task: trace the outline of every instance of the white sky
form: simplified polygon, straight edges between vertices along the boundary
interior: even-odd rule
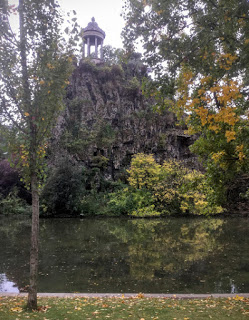
[[[124,21],[120,16],[122,9],[122,4],[125,0],[59,0],[59,3],[61,3],[61,7],[67,12],[71,10],[75,10],[77,12],[78,22],[80,26],[84,28],[91,21],[92,17],[94,17],[100,28],[105,31],[106,35],[104,45],[110,45],[117,48],[122,48],[122,42],[120,34],[124,25]]]
[[[124,47],[122,46],[121,33],[122,29],[124,26],[124,21],[120,16],[122,9],[122,5],[125,0],[57,0],[60,4],[62,9],[65,13],[69,11],[75,10],[77,13],[78,22],[81,27],[85,28],[90,21],[94,17],[99,26],[107,34],[103,45],[111,45],[112,47],[119,48]],[[10,5],[14,4],[17,5],[19,0],[9,0]]]

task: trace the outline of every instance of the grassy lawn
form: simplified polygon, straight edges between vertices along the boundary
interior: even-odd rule
[[[25,310],[26,298],[20,297],[0,297],[0,320],[22,320],[26,319],[55,320],[73,320],[77,319],[84,320],[101,319],[99,320],[108,319],[119,320],[123,319],[146,320],[174,320],[215,319],[219,320],[236,319],[238,320],[249,319],[249,299],[240,297],[221,299],[205,299],[201,300],[193,299],[185,300],[150,298],[145,298],[141,295],[135,298],[41,298],[39,300],[39,311],[33,312]]]

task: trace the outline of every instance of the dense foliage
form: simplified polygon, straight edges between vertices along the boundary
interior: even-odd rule
[[[249,35],[248,30],[248,1],[170,0],[159,1],[149,0],[127,0],[124,9],[124,16],[127,21],[123,34],[127,51],[106,46],[104,50],[105,65],[97,66],[87,59],[81,62],[81,67],[95,75],[103,83],[116,80],[122,82],[122,88],[132,99],[141,93],[141,84],[143,80],[143,93],[150,97],[150,103],[159,111],[170,109],[178,115],[179,123],[187,124],[189,134],[195,134],[199,137],[191,148],[193,152],[199,155],[206,172],[205,176],[197,171],[187,169],[179,162],[169,161],[159,165],[152,156],[139,154],[133,158],[127,181],[125,170],[130,160],[124,163],[122,183],[113,183],[105,175],[112,158],[111,146],[118,138],[118,131],[97,113],[90,122],[83,118],[82,109],[90,103],[82,97],[74,97],[69,88],[66,102],[69,107],[64,115],[63,132],[58,142],[60,150],[70,161],[53,163],[48,171],[44,171],[44,160],[48,150],[49,161],[54,162],[53,147],[49,148],[46,140],[63,106],[64,90],[67,85],[72,56],[67,54],[59,29],[60,17],[55,6],[51,13],[57,17],[46,26],[34,25],[24,17],[24,24],[28,24],[26,46],[31,45],[33,35],[41,31],[41,41],[35,42],[34,53],[29,52],[26,58],[27,69],[23,60],[16,59],[14,50],[24,50],[15,39],[6,46],[12,36],[6,18],[10,12],[16,12],[17,8],[3,6],[2,32],[7,34],[1,38],[9,59],[6,65],[2,54],[1,65],[5,82],[1,83],[3,91],[0,116],[11,119],[15,125],[5,130],[6,136],[11,142],[9,152],[14,163],[18,163],[19,171],[25,178],[25,182],[29,185],[32,170],[40,181],[36,189],[42,190],[44,176],[50,175],[42,194],[42,213],[56,215],[64,212],[70,215],[95,214],[105,208],[104,213],[127,214],[134,216],[148,216],[175,213],[211,214],[220,212],[226,202],[248,201],[248,183],[249,179],[248,74]],[[152,68],[153,82],[148,76],[148,71],[141,59],[141,54],[134,52],[136,41],[142,41],[144,50],[143,58]],[[45,33],[53,27],[58,33],[54,36]],[[34,2],[31,7],[37,12],[41,4]],[[146,111],[135,114],[140,117],[150,117]],[[17,70],[11,77],[7,75],[11,68]],[[6,201],[13,199],[17,192],[12,192]],[[44,19],[50,19],[49,13],[44,11]],[[116,189],[109,203],[109,193]],[[129,182],[124,187],[123,182]],[[0,153],[3,158],[2,147]]]
[[[214,190],[207,185],[204,175],[196,170],[191,170],[186,168],[179,162],[172,160],[167,160],[161,165],[156,162],[152,154],[148,155],[142,154],[138,154],[133,157],[129,171],[128,169],[129,177],[128,178],[129,186],[122,190],[113,194],[109,203],[114,213],[118,213],[127,214],[136,217],[154,216],[176,214],[186,214],[207,215],[220,213],[224,210],[215,204],[214,199]]]
[[[107,205],[108,197],[108,193],[113,191],[117,186],[119,184],[111,181],[106,181],[103,176],[99,167],[92,168],[88,168],[79,165],[68,158],[64,157],[58,159],[56,165],[48,168],[48,177],[41,196],[41,208],[40,213],[42,217],[77,217],[103,215],[108,215],[108,209]]]
[[[217,201],[224,203],[228,198],[229,191],[237,179],[243,174],[248,175],[249,140],[248,135],[248,101],[249,39],[249,4],[247,0],[202,0],[198,1],[186,0],[167,0],[162,1],[146,0],[127,0],[124,10],[124,16],[126,20],[126,26],[123,32],[126,47],[132,49],[137,42],[142,41],[145,61],[154,69],[154,83],[147,84],[146,91],[155,97],[159,108],[170,108],[175,111],[181,121],[187,123],[190,133],[200,133],[200,138],[194,145],[192,150],[199,155],[207,170],[207,176],[209,183],[216,188]]]
[[[73,215],[79,211],[79,200],[83,193],[83,185],[82,180],[83,176],[81,171],[79,167],[75,168],[68,160],[61,160],[57,166],[54,170],[50,170],[49,178],[47,179],[46,184],[41,196],[41,202],[42,212],[46,214],[49,209],[49,214],[53,215],[56,214],[66,214]]]

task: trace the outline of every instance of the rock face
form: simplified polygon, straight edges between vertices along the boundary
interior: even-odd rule
[[[116,65],[111,67],[100,65],[96,66],[83,60],[75,70],[67,93],[67,108],[57,127],[56,134],[60,142],[59,145],[67,148],[68,152],[78,161],[82,162],[89,167],[97,167],[114,179],[119,175],[123,168],[129,165],[132,155],[139,153],[153,153],[159,162],[169,158],[190,161],[192,157],[188,147],[193,142],[191,137],[184,134],[184,131],[175,125],[176,121],[175,116],[170,112],[166,110],[160,114],[153,111],[153,103],[151,99],[147,99],[142,95],[140,79],[144,72],[140,69],[139,77],[135,74],[127,76],[121,67]]]

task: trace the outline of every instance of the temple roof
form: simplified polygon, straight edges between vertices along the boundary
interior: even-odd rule
[[[97,32],[96,31],[100,33],[105,37],[105,32],[100,28],[99,27],[97,23],[96,24],[95,19],[93,16],[91,23],[90,21],[85,29],[84,27],[84,32],[88,31],[88,32],[93,31]]]

